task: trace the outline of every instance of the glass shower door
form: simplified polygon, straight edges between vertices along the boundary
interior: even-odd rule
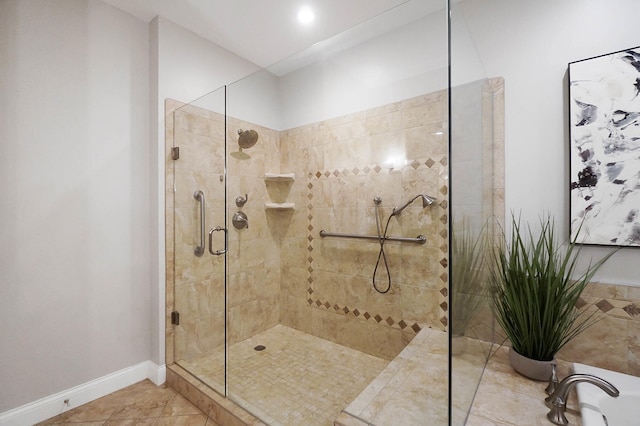
[[[449,96],[450,108],[450,182],[451,224],[449,309],[450,313],[450,393],[451,425],[462,425],[466,424],[486,364],[493,351],[494,333],[494,321],[490,306],[488,276],[492,247],[504,222],[504,119],[504,78],[497,76],[487,76],[478,52],[471,48],[472,32],[468,23],[469,15],[464,6],[456,4],[450,8],[451,54],[450,58],[451,76]]]
[[[224,87],[196,101],[175,110],[173,115],[174,125],[174,145],[172,152],[174,203],[173,216],[174,266],[174,309],[171,316],[174,334],[174,358],[176,363],[199,378],[221,394],[225,395],[225,279],[227,236],[226,221],[226,183]]]

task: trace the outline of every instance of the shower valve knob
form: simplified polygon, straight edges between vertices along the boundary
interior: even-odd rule
[[[247,215],[243,212],[242,211],[238,211],[233,215],[232,222],[235,228],[238,229],[248,228],[248,219]]]
[[[246,203],[248,200],[248,194],[244,194],[246,195],[244,197],[240,195],[235,199],[235,203],[237,207],[243,207]]]

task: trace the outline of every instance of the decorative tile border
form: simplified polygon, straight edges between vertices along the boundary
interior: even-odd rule
[[[393,171],[397,171],[397,168],[389,167],[384,167],[377,164],[363,166],[361,167],[355,167],[352,169],[330,169],[322,171],[309,172],[307,176],[310,180],[313,176],[317,179],[336,177],[334,178],[352,176],[363,176],[381,174],[385,174],[383,172],[389,173]],[[429,158],[425,161],[417,160],[413,160],[400,169],[401,170],[412,168],[416,170],[425,166],[430,169],[435,165],[439,164],[445,168],[448,164],[447,157],[443,156],[438,159]],[[449,189],[445,186],[440,187],[440,193],[443,195],[447,195]]]
[[[308,255],[307,259],[308,305],[312,308],[321,309],[343,315],[347,315],[367,321],[372,321],[382,325],[416,334],[425,326],[407,319],[398,319],[378,313],[371,313],[365,310],[347,306],[338,303],[312,298],[314,291],[314,263],[313,253],[314,249],[313,222],[313,195],[312,190],[314,180],[331,179],[352,176],[367,176],[385,174],[398,171],[398,168],[384,167],[378,164],[374,164],[351,168],[319,170],[307,173],[307,186],[308,191],[306,204],[307,218],[307,247]],[[444,257],[438,262],[442,269],[442,273],[438,276],[444,285],[439,291],[443,298],[439,306],[442,311],[439,320],[446,330],[448,323],[448,246],[445,241],[439,248]],[[411,169],[416,170],[421,168],[448,167],[448,160],[446,156],[434,157],[436,158],[416,159],[409,162],[399,170]],[[444,225],[448,224],[448,202],[445,198],[438,205],[445,211],[438,220]],[[448,187],[443,184],[439,189],[440,194],[447,197]],[[439,234],[446,242],[448,238],[447,229],[443,229]]]
[[[590,296],[581,296],[576,305],[579,308],[589,305],[595,306],[602,314],[622,319],[640,321],[640,300],[635,301],[631,300],[611,298],[602,298]]]
[[[322,301],[319,299],[314,300],[310,298],[306,301],[311,307],[333,312],[340,315],[349,316],[363,320],[373,322],[390,327],[416,334],[425,327],[417,322],[401,319],[399,320],[390,316],[383,317],[379,314],[372,314],[365,310],[359,309],[336,303],[332,304],[327,301]]]
[[[640,318],[640,307],[639,307],[634,303],[632,303],[622,308],[627,314],[633,318]]]

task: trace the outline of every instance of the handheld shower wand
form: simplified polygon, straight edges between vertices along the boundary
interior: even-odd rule
[[[387,237],[387,233],[391,220],[394,216],[398,215],[408,206],[414,201],[419,198],[422,198],[423,208],[431,205],[437,201],[434,197],[429,196],[425,194],[419,194],[399,208],[395,206],[387,221],[382,233],[379,220],[379,206],[382,201],[380,197],[374,197],[376,225],[380,247],[372,278],[373,288],[379,293],[384,294],[390,291],[391,287],[391,273],[384,249],[385,241]],[[387,280],[387,285],[385,289],[380,289],[376,282],[376,277],[381,260],[384,264]]]
[[[419,198],[422,198],[423,205],[423,209],[437,201],[435,198],[425,194],[419,194],[406,203],[401,207],[394,207],[393,212],[392,210],[391,216],[394,216],[398,215],[407,207],[414,201]]]

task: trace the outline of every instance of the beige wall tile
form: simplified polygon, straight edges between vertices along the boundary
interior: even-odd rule
[[[620,285],[612,285],[600,283],[590,283],[584,293],[594,297],[600,298],[611,299],[627,299],[627,291],[629,287]]]
[[[337,337],[339,343],[384,359],[391,359],[400,353],[407,343],[404,339],[402,331],[391,328],[380,326],[367,321],[355,320],[349,321],[343,321],[338,323]]]
[[[228,312],[228,330],[227,338],[229,343],[233,343],[238,342],[270,328],[278,323],[280,316],[278,300],[277,296],[272,296],[261,299],[251,301],[237,306],[229,307]]]
[[[311,334],[312,326],[312,322],[311,309],[306,298],[301,298],[286,295],[282,297],[281,322],[282,324],[301,331]]]
[[[402,117],[401,112],[397,109],[394,111],[383,112],[381,109],[379,114],[374,113],[368,114],[364,122],[365,133],[372,135],[394,131],[401,129]],[[395,104],[395,108],[399,108],[399,104]]]
[[[595,324],[573,340],[559,352],[558,357],[565,360],[578,361],[582,363],[616,371],[626,372],[627,368],[628,338],[628,321],[621,319],[610,317],[606,317]]]
[[[637,305],[640,305],[640,287],[633,287],[629,286],[628,288],[627,286],[627,295],[629,299],[635,301]]]
[[[628,350],[627,354],[628,370],[624,372],[637,376],[640,376],[640,321],[637,320],[628,322]]]
[[[448,149],[448,141],[447,126],[446,122],[434,122],[403,130],[404,137],[406,145],[406,156],[411,159],[447,155]]]
[[[401,318],[425,324],[432,324],[437,328],[441,328],[442,324],[439,323],[439,319],[442,316],[443,312],[440,306],[440,294],[438,291],[421,287],[408,285],[399,285],[400,300],[400,304],[402,308]],[[441,327],[437,327],[438,323]]]

